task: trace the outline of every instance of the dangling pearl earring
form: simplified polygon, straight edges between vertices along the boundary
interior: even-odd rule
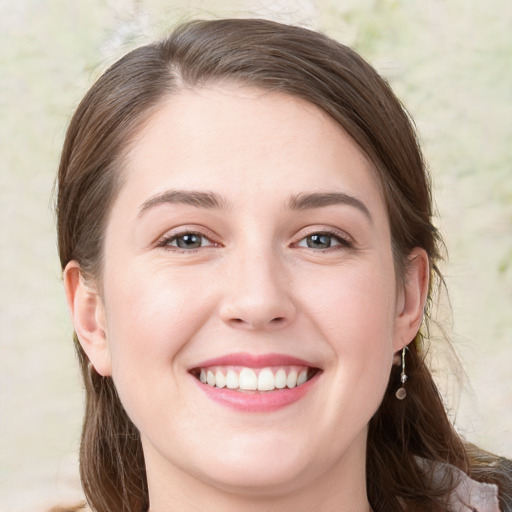
[[[400,380],[402,385],[396,392],[395,395],[397,399],[402,400],[407,396],[407,392],[404,386],[404,385],[408,379],[408,378],[405,372],[405,356],[406,350],[408,350],[407,346],[405,346],[402,351],[401,359],[401,363],[402,369],[400,376]]]

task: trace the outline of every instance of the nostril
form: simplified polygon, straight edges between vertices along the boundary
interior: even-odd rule
[[[257,329],[262,328],[265,324],[265,322],[252,322],[245,320],[242,318],[237,318],[235,317],[228,320],[234,326],[238,326],[251,329]],[[277,327],[282,326],[286,323],[286,317],[279,316],[281,317],[276,317],[270,320],[266,325],[271,326]]]

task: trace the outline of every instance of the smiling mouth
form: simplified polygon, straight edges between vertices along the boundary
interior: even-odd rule
[[[303,385],[315,376],[320,370],[316,368],[294,365],[290,365],[274,367],[255,368],[229,365],[231,366],[213,366],[202,368],[194,368],[189,372],[202,383],[213,388],[223,389],[224,388],[235,391],[246,392],[269,392],[280,390],[292,389]]]

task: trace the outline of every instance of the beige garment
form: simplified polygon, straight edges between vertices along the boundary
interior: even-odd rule
[[[483,483],[473,480],[461,470],[451,465],[444,463],[434,463],[418,458],[420,465],[428,472],[433,469],[432,474],[432,486],[434,487],[451,478],[458,482],[454,490],[450,496],[448,504],[452,512],[500,512],[498,497],[498,487],[494,484]]]

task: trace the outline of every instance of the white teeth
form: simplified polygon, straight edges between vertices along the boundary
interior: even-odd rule
[[[307,376],[308,372],[307,369],[305,369],[301,371],[297,379],[297,386],[299,386],[303,384],[307,381]]]
[[[297,378],[298,376],[296,371],[294,370],[293,370],[288,374],[287,381],[287,386],[288,388],[292,388],[296,387],[297,383]]]
[[[201,382],[212,387],[222,388],[226,387],[233,390],[239,389],[245,391],[272,391],[277,389],[294,388],[307,382],[309,372],[309,368],[289,366],[289,367],[276,369],[272,367],[268,367],[260,369],[233,367],[213,367],[200,369],[198,377]]]
[[[237,373],[233,370],[229,370],[226,377],[226,387],[230,389],[235,389],[239,387],[239,377]]]
[[[279,369],[281,370],[278,370],[275,376],[275,386],[276,388],[281,389],[285,388],[287,383],[287,378],[286,373],[284,369]]]
[[[219,370],[218,369],[215,375],[216,387],[221,388],[225,387],[226,385],[226,378],[223,373]]]
[[[240,373],[239,380],[239,388],[243,390],[254,390],[258,389],[258,378],[256,374],[252,369],[248,368],[243,368]]]
[[[257,390],[267,391],[275,389],[275,380],[274,375],[269,368],[264,368],[266,369],[261,370],[258,377],[257,386]]]
[[[207,374],[207,384],[211,386],[215,386],[215,376],[212,371],[208,371]]]

